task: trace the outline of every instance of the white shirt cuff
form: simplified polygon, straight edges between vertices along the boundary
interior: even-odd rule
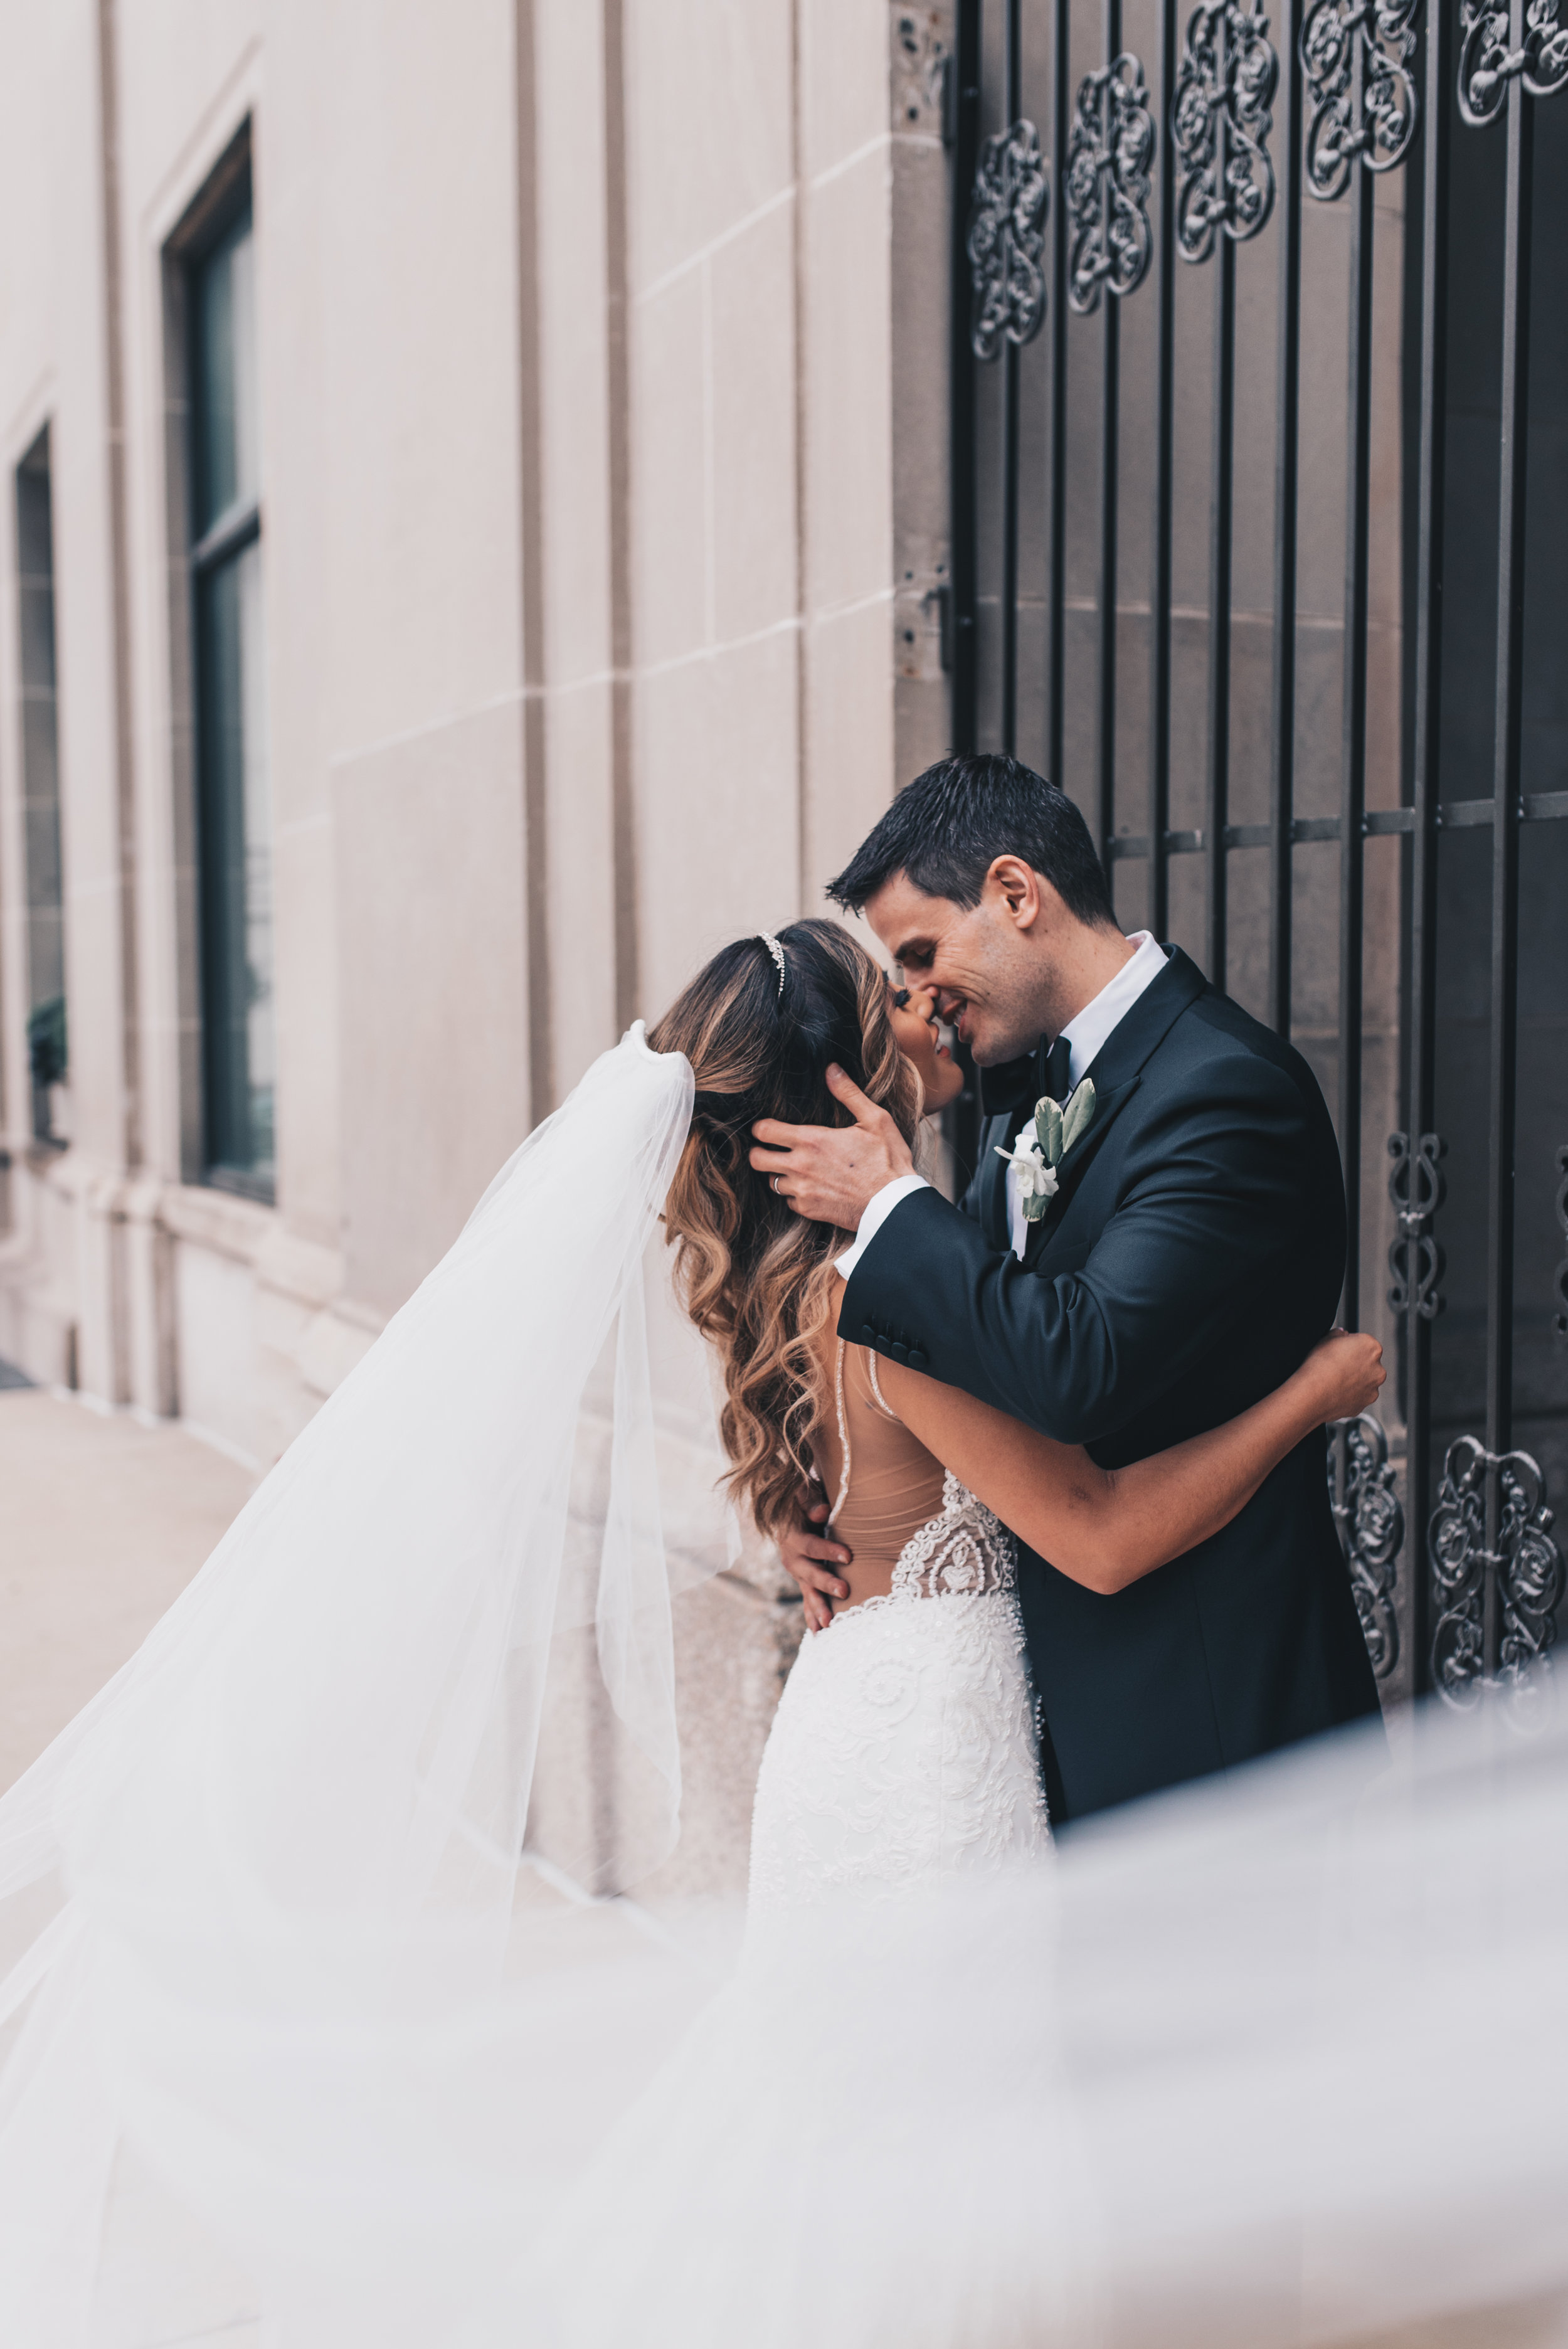
[[[916,1173],[892,1180],[875,1194],[863,1210],[854,1244],[835,1260],[836,1269],[847,1280],[854,1271],[862,1256],[894,1207],[920,1188],[929,1187],[926,1179]]]

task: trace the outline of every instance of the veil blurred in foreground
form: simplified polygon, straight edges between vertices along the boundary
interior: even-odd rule
[[[281,1462],[141,1651],[0,1803],[0,1917],[15,1962],[0,1989],[0,2344],[15,2349],[128,2349],[213,2332],[191,2318],[191,2277],[227,2261],[234,2323],[261,2316],[266,2349],[806,2349],[1198,2348],[1367,2341],[1441,2321],[1445,2341],[1568,2340],[1550,2303],[1568,2282],[1568,1733],[1518,1735],[1500,1712],[1417,1723],[1394,1752],[1355,1733],[1078,1830],[1052,1866],[860,1907],[832,1902],[747,1933],[742,1917],[657,1897],[681,1814],[672,1598],[732,1557],[705,1359],[671,1307],[657,1219],[691,1117],[691,1071],[632,1030],[499,1175],[453,1248]]]

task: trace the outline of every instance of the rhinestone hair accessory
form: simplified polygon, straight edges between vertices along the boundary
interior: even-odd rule
[[[769,951],[778,969],[778,997],[781,998],[785,982],[786,968],[784,951],[778,938],[769,934],[758,934],[762,942]]]

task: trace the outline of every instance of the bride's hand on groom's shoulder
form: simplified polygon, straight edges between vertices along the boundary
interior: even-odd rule
[[[828,1505],[808,1488],[801,1488],[799,1518],[777,1536],[780,1557],[786,1572],[799,1585],[807,1627],[813,1630],[823,1629],[832,1620],[831,1599],[849,1598],[849,1587],[837,1569],[852,1563],[852,1553],[827,1532]]]
[[[1322,1419],[1326,1422],[1354,1418],[1373,1405],[1387,1378],[1380,1342],[1365,1332],[1349,1332],[1337,1328],[1317,1343],[1303,1366],[1303,1374],[1313,1381]]]
[[[913,1173],[913,1153],[891,1115],[872,1103],[836,1063],[826,1073],[832,1094],[852,1113],[853,1124],[841,1128],[794,1125],[767,1118],[755,1124],[749,1163],[801,1216],[853,1234],[870,1200],[889,1183]]]

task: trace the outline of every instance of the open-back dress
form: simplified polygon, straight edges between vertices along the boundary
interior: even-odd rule
[[[907,1889],[960,1870],[995,1868],[1037,1853],[1048,1840],[1011,1536],[888,1408],[872,1352],[836,1342],[834,1425],[819,1429],[813,1446],[825,1490],[835,1497],[830,1524],[869,1580],[891,1567],[891,1588],[841,1610],[823,1630],[808,1636],[784,1691],[760,1768],[753,1823],[749,1904],[754,1920],[849,1889]]]

